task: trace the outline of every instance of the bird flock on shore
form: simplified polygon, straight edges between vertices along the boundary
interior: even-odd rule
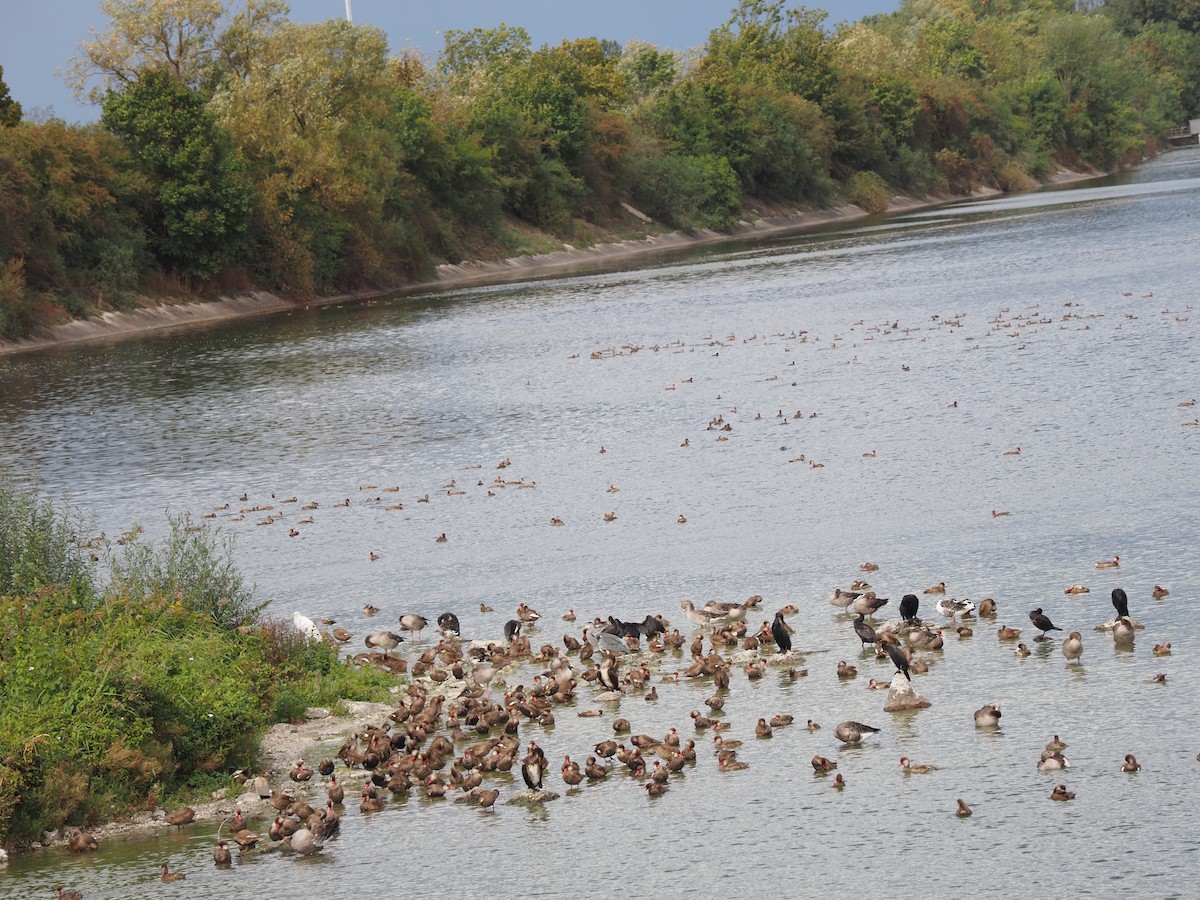
[[[540,613],[522,601],[495,640],[463,638],[455,612],[438,615],[436,636],[423,637],[430,621],[423,615],[405,612],[396,618],[408,641],[393,632],[372,632],[363,639],[374,653],[347,658],[360,664],[380,664],[379,656],[403,663],[410,679],[396,708],[376,721],[363,723],[334,753],[310,764],[298,758],[287,773],[288,788],[263,775],[237,774],[249,795],[267,801],[276,813],[266,827],[251,826],[241,808],[219,827],[211,857],[217,867],[231,867],[241,855],[282,850],[304,856],[321,853],[341,832],[341,817],[356,806],[360,815],[384,814],[396,799],[416,794],[431,802],[449,798],[494,814],[504,793],[510,804],[535,805],[560,798],[549,787],[561,785],[569,797],[617,781],[655,798],[685,787],[690,770],[712,764],[720,774],[746,770],[754,759],[745,742],[766,740],[798,721],[795,711],[726,709],[733,679],[757,680],[772,672],[786,685],[811,676],[803,661],[817,651],[793,650],[793,629],[786,620],[800,611],[790,603],[752,627],[765,600],[757,594],[739,602],[680,603],[680,608],[694,629],[689,636],[659,613],[635,622],[596,617],[576,631],[574,609],[561,616],[568,631],[559,641],[534,642],[533,636],[549,625]],[[881,621],[879,615],[889,604],[860,579],[857,590],[834,589],[828,599],[838,621],[849,619],[845,647],[866,652],[896,669],[892,682],[873,682],[893,695],[915,696],[909,682],[929,670],[926,660],[945,651],[944,629],[998,618],[997,602],[948,598],[944,581],[924,590],[934,601],[931,619],[922,620],[919,595],[903,595],[897,620]],[[691,683],[712,692],[684,721],[660,734],[637,732],[631,701],[657,702],[660,690]],[[557,716],[573,713],[581,719],[598,719],[596,741],[558,759],[549,756],[536,737],[553,729]],[[1131,648],[1141,624],[1131,617],[1125,590],[1111,590],[1115,617],[1094,629],[1118,647]],[[863,744],[888,725],[845,720],[832,727],[831,749]],[[842,761],[817,753],[810,759],[814,776],[843,792],[853,775]],[[1059,774],[1072,766],[1056,733],[1034,764],[1038,772]],[[973,714],[976,729],[997,730],[1003,721],[1000,702],[988,702]],[[903,776],[935,776],[945,768],[933,762],[914,762],[905,754],[898,762]],[[1027,612],[1039,643],[1059,629],[1040,607]],[[1068,666],[1081,665],[1082,637],[1076,630],[1060,644]],[[164,825],[184,828],[196,820],[195,810],[186,806],[163,817]],[[335,640],[298,612],[294,627],[312,640]],[[69,842],[71,852],[94,852],[99,844],[92,834],[78,831]],[[1130,776],[1142,766],[1131,752],[1113,768]],[[1060,782],[1047,794],[1052,801],[1069,801],[1076,795]],[[1017,639],[1021,630],[1004,626],[995,629],[1000,645]],[[974,808],[961,797],[947,814],[970,817]],[[160,877],[165,883],[186,877],[163,862]],[[857,673],[843,660],[837,665],[836,678],[855,678]],[[391,655],[403,642],[411,646],[409,659]],[[823,726],[809,718],[803,727],[819,736]],[[855,756],[852,766],[869,766],[869,757]],[[1166,642],[1155,647],[1156,656],[1171,652]],[[60,898],[82,896],[60,888]],[[516,793],[518,772],[526,790]]]
[[[738,602],[681,600],[679,607],[693,631],[657,613],[631,623],[606,614],[577,625],[574,609],[561,615],[567,630],[560,641],[547,635],[548,621],[527,603],[479,630],[487,637],[463,638],[467,610],[387,612],[369,603],[361,608],[364,621],[390,617],[382,626],[357,633],[328,616],[314,619],[297,610],[290,621],[300,635],[344,646],[351,664],[381,667],[408,679],[403,699],[389,715],[361,725],[333,755],[291,767],[287,787],[261,775],[244,777],[247,791],[269,802],[276,814],[261,828],[239,812],[219,828],[212,861],[219,867],[233,866],[241,855],[279,850],[316,855],[338,839],[342,815],[386,815],[396,799],[413,794],[433,802],[450,799],[498,816],[504,804],[552,803],[559,782],[569,798],[591,790],[620,789],[653,797],[686,789],[688,773],[703,765],[731,775],[755,764],[753,745],[795,725],[830,744],[810,759],[814,777],[843,792],[870,757],[835,758],[838,748],[866,744],[889,724],[843,720],[829,729],[810,719],[800,726],[800,686],[807,677],[835,678],[854,685],[862,665],[883,665],[891,680],[867,678],[867,687],[912,700],[915,682],[946,649],[947,633],[965,641],[1000,619],[997,601],[952,597],[944,580],[901,597],[895,621],[881,621],[890,601],[871,588],[879,565],[868,561],[848,588],[836,587],[827,599],[845,630],[845,644],[830,649],[849,657],[809,673],[810,650],[796,649],[789,619],[802,611],[789,602],[759,618],[765,602],[758,594]],[[263,533],[301,539],[334,511],[365,507],[386,512],[432,508],[469,495],[488,497],[540,488],[538,478],[512,474],[512,460],[506,455],[488,478],[479,463],[402,499],[400,485],[362,484],[330,501],[271,494],[252,500],[249,491],[190,520],[193,529],[208,521],[287,526]],[[682,437],[679,448],[698,447],[702,440],[724,443],[748,428],[797,427],[823,414],[809,405],[751,416],[722,401],[699,433]],[[703,346],[718,354],[738,345],[799,345],[822,340],[800,329],[768,335],[706,337],[693,344],[607,347],[590,353],[591,360],[610,360],[642,352],[686,353]],[[700,685],[709,696],[665,732],[639,731],[633,701],[656,703],[679,685]],[[1054,317],[1034,306],[1020,313],[1004,309],[989,324],[990,335],[1022,339],[1049,327],[1089,329],[1086,316],[1073,309]],[[962,315],[934,317],[931,324],[902,328],[897,320],[863,327],[852,341],[839,333],[826,338],[821,349],[844,351],[849,366],[868,342],[890,334],[914,336],[926,329],[952,334],[962,329]],[[799,693],[792,709],[725,709],[742,699],[730,684],[771,676]],[[551,733],[557,716],[596,721],[595,740],[552,759],[536,736]],[[1131,616],[1124,589],[1111,590],[1116,616],[1096,628],[1107,643],[1131,649],[1143,625]],[[1072,766],[1056,733],[1032,765],[1041,773],[1061,773]],[[1043,646],[1059,628],[1041,606],[1028,611],[1030,642]],[[907,776],[948,777],[944,760],[914,761],[904,755],[898,770]],[[996,641],[1022,659],[1032,653],[1017,626],[996,625]],[[1072,630],[1059,644],[1068,666],[1081,666],[1086,652],[1081,630]],[[783,445],[780,459],[808,471],[847,461],[815,458]],[[1001,729],[1001,702],[989,700],[973,713],[975,729]],[[454,525],[431,524],[422,540],[445,545],[455,541]],[[609,506],[586,514],[618,528],[629,516]],[[97,850],[96,837],[79,831],[68,849],[83,853]],[[196,812],[186,807],[163,818],[168,826],[189,827]],[[1001,453],[1018,464],[1037,449],[1024,440]],[[541,524],[568,529],[581,519],[562,509]],[[689,525],[688,515],[672,509],[662,517],[668,528]],[[1142,766],[1131,752],[1113,770],[1134,775]],[[385,548],[361,548],[364,566],[386,558]],[[1121,571],[1122,559],[1117,554],[1094,563],[1096,569]],[[882,447],[851,454],[869,463],[888,454]],[[961,797],[947,814],[969,817],[974,809]],[[1076,794],[1058,783],[1047,796],[1069,802]],[[185,878],[164,863],[159,874],[164,882]],[[680,392],[695,384],[689,376],[665,387]],[[1089,594],[1088,586],[1073,582],[1063,594]],[[1171,655],[1170,641],[1154,645],[1154,656]],[[606,504],[622,490],[614,481],[604,490]],[[1160,602],[1171,592],[1157,583],[1150,596]],[[989,518],[1007,521],[1011,511],[992,508]],[[486,618],[495,609],[481,602],[478,614]],[[121,535],[118,544],[138,538],[136,530]],[[787,381],[786,368],[766,380]],[[60,887],[58,896],[69,899],[79,894]]]

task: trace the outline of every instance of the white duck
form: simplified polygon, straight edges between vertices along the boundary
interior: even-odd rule
[[[296,629],[309,640],[320,641],[321,637],[319,630],[313,620],[303,615],[300,611],[295,611],[293,615],[293,624]]]

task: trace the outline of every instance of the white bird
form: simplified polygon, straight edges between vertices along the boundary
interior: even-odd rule
[[[958,614],[967,615],[973,612],[976,608],[974,602],[968,599],[959,600],[950,598],[942,598],[937,602],[936,607],[939,613],[945,616],[953,618]]]
[[[293,625],[300,633],[310,640],[319,641],[322,639],[319,631],[313,620],[305,616],[300,611],[295,611],[293,615]]]

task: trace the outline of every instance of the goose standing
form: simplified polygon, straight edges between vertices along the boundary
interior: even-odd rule
[[[402,628],[409,632],[410,638],[415,634],[420,632],[425,628],[428,623],[427,619],[421,615],[409,613],[399,616],[399,623]]]
[[[834,592],[830,595],[829,600],[832,605],[844,608],[850,605],[862,595],[860,593],[851,591],[844,591],[839,588],[835,588]]]
[[[1070,661],[1078,660],[1081,656],[1082,650],[1081,634],[1076,631],[1070,633],[1069,637],[1062,643],[1061,648],[1063,655]]]
[[[857,613],[874,616],[877,611],[890,601],[886,598],[880,598],[872,591],[868,591],[856,599],[853,604],[854,609]]]
[[[387,631],[368,634],[364,639],[364,644],[369,648],[382,648],[388,654],[399,645],[398,644],[404,641],[403,637],[392,632]]]

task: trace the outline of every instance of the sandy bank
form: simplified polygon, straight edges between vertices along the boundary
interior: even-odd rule
[[[299,301],[261,291],[205,302],[165,302],[130,311],[109,312],[51,327],[33,337],[17,342],[0,341],[0,356],[74,343],[110,340],[163,330],[196,327],[230,320],[353,301],[563,276],[586,274],[636,266],[649,255],[665,255],[716,243],[757,239],[818,228],[837,222],[849,222],[869,216],[862,208],[850,205],[811,211],[796,210],[743,222],[729,231],[676,232],[577,249],[564,244],[565,250],[515,257],[496,262],[468,262],[439,266],[434,279],[381,291],[346,293]],[[993,189],[982,189],[969,196],[894,197],[887,211],[890,215],[949,203],[993,197],[1003,192]],[[1098,173],[1062,171],[1045,180],[1047,184],[1059,184],[1098,177]]]

